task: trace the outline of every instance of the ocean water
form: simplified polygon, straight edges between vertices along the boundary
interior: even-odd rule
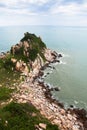
[[[60,64],[55,64],[55,70],[53,70],[47,69],[46,72],[49,71],[50,71],[50,75],[49,75],[45,78],[45,82],[52,84],[54,86],[59,87],[62,89],[58,92],[53,92],[53,96],[57,99],[64,103],[66,107],[67,106],[74,105],[74,106],[87,109],[87,27],[69,27],[49,26],[16,26],[14,27],[0,27],[0,52],[9,50],[11,46],[19,42],[25,32],[35,33],[37,36],[41,36],[43,41],[45,42],[48,48],[52,48],[51,49],[63,54],[63,58],[60,59]]]

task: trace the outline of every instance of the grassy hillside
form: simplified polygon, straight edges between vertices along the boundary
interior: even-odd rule
[[[52,125],[46,118],[42,117],[40,113],[32,104],[28,103],[24,104],[20,104],[12,102],[11,104],[10,102],[10,104],[6,106],[1,109],[0,110],[0,130],[37,130],[37,127],[39,127],[39,124],[42,123],[46,125],[46,130],[58,130],[58,127],[56,125]],[[44,130],[43,128],[42,130]]]
[[[44,128],[41,129],[40,126],[41,123],[45,125],[46,126],[46,130],[59,130],[57,126],[50,123],[46,118],[42,116],[38,110],[29,102],[24,104],[16,103],[13,98],[12,100],[12,94],[15,93],[13,92],[18,93],[17,88],[19,84],[23,79],[20,78],[20,72],[16,71],[15,68],[16,63],[20,60],[25,62],[29,64],[30,61],[34,61],[36,58],[38,54],[42,57],[45,62],[44,52],[44,48],[45,50],[46,46],[39,36],[38,38],[36,35],[28,33],[27,32],[21,40],[20,43],[11,48],[10,53],[7,54],[3,57],[5,58],[0,58],[0,130],[40,130],[38,129],[44,130]],[[18,61],[15,62],[14,64],[11,60],[12,58]]]

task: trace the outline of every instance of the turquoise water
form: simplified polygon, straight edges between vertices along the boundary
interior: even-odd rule
[[[29,32],[34,33],[39,36],[41,36],[43,40],[47,45],[50,48],[57,51],[57,52],[61,52],[64,55],[62,59],[60,64],[55,65],[56,69],[52,71],[52,73],[45,78],[45,81],[50,83],[55,86],[59,86],[61,89],[61,91],[59,92],[54,92],[53,95],[54,96],[61,101],[65,103],[66,107],[68,104],[68,106],[72,104],[78,107],[84,108],[87,109],[87,28],[85,27],[67,27],[49,26],[24,26],[20,27],[17,26],[13,27],[0,27],[0,52],[2,51],[6,51],[10,49],[11,45],[18,43],[18,42],[23,36],[24,32]],[[46,70],[49,71],[51,70]]]

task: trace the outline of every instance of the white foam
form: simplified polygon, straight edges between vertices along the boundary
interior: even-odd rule
[[[53,73],[52,69],[50,72],[49,70],[49,74]]]
[[[65,57],[70,57],[70,55],[66,54],[62,54],[64,58]]]
[[[57,62],[53,64],[55,66],[59,64],[59,62]]]
[[[62,52],[57,52],[57,53],[62,55],[64,57],[70,57],[70,55],[68,54],[66,54]]]
[[[59,64],[61,64],[66,65],[67,63],[62,61],[61,60]]]
[[[79,102],[75,100],[74,103],[76,104],[80,103]]]

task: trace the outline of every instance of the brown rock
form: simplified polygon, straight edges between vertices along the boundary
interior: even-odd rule
[[[27,66],[25,66],[24,72],[27,73],[29,72],[29,70]]]
[[[34,118],[37,114],[33,112],[32,115]]]
[[[2,87],[1,83],[0,86],[1,87]]]
[[[76,125],[74,125],[72,130],[79,130],[78,126]]]
[[[63,109],[62,108],[60,112],[63,116],[65,114],[65,110]]]
[[[56,124],[60,125],[61,124],[61,120],[55,119],[53,120],[54,124]]]
[[[73,115],[67,114],[68,119],[71,120],[72,120],[73,117],[71,116]]]
[[[28,48],[29,48],[29,43],[26,41],[24,41],[23,45],[25,49]]]
[[[51,115],[47,118],[52,121],[54,118],[54,117],[55,116]]]
[[[46,129],[46,127],[47,125],[43,123],[39,123],[39,127],[45,129]]]
[[[15,67],[17,71],[19,71],[21,66],[20,62],[19,61],[16,63],[16,67]]]
[[[11,58],[11,61],[14,63],[16,63],[17,59],[13,58]]]

